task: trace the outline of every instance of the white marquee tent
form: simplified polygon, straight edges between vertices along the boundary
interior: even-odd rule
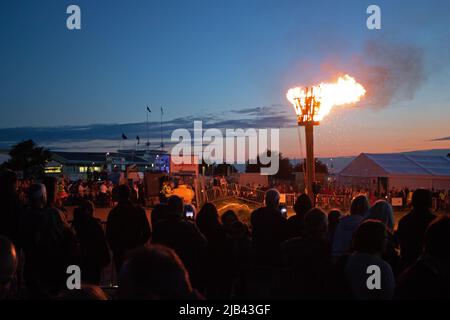
[[[400,188],[407,187],[411,189],[422,188],[433,189],[450,189],[450,158],[442,156],[409,155],[403,154],[374,154],[362,153],[343,169],[338,176],[338,180],[341,185],[367,188],[373,190],[389,190],[393,188]]]

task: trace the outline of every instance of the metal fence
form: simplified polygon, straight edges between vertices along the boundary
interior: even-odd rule
[[[222,186],[216,186],[202,191],[202,202],[200,206],[207,202],[213,202],[225,200],[233,198],[259,205],[263,205],[264,203],[265,191],[260,189],[255,188],[238,184],[229,184]],[[346,209],[350,207],[351,197],[344,195],[323,195],[319,194],[316,199],[316,205],[325,209],[335,208]],[[292,209],[299,194],[293,193],[284,193],[280,202],[290,208]]]
[[[215,186],[202,191],[203,199],[203,203],[208,202],[213,202],[225,200],[233,198],[258,204],[264,204],[264,196],[265,192],[261,190],[254,188],[233,183],[221,186]]]
[[[348,209],[350,206],[351,201],[351,197],[347,195],[330,195],[318,194],[316,200],[316,206],[325,209],[339,208],[340,209]]]

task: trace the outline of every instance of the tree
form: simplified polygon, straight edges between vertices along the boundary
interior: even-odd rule
[[[293,167],[289,158],[285,157],[283,157],[282,153],[279,153],[279,169],[275,177],[281,179],[288,179],[292,178],[293,171]]]
[[[14,171],[23,171],[23,178],[28,178],[32,176],[39,178],[43,177],[44,173],[45,164],[51,159],[51,154],[49,150],[42,147],[37,146],[33,140],[27,140],[19,143],[12,147],[9,153],[10,159],[2,165],[4,167]]]
[[[209,164],[204,160],[206,159],[202,159],[202,163],[199,164],[199,171],[200,173],[204,173],[206,175],[226,175],[230,174],[235,173],[238,171],[233,165],[225,163],[220,164],[212,163],[214,164]]]
[[[315,172],[318,173],[322,173],[329,174],[328,168],[327,165],[316,158],[315,161]],[[294,169],[294,172],[304,172],[304,167],[306,166],[305,161],[305,160],[295,165]]]
[[[214,173],[217,175],[223,175],[225,176],[229,174],[236,173],[237,171],[237,170],[233,165],[225,163],[221,163],[223,164],[218,164],[214,166]]]
[[[278,172],[273,176],[281,179],[288,179],[292,177],[293,168],[290,162],[290,159],[286,157],[283,157],[282,153],[277,152],[279,160],[279,167]],[[262,168],[266,167],[270,167],[271,163],[265,165],[260,162],[260,155],[257,155],[256,163],[252,164],[248,159],[246,163],[246,168],[245,172],[250,173],[260,173]],[[270,159],[272,156],[272,151],[268,149],[267,155]]]

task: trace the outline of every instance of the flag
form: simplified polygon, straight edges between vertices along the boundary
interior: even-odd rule
[[[163,114],[163,108],[161,106],[161,114]]]
[[[151,112],[151,111],[149,107],[147,105],[147,110],[150,114]]]
[[[123,133],[122,134],[122,139],[124,140],[128,139],[126,135]]]
[[[140,143],[140,137],[138,136],[136,136],[138,146]]]

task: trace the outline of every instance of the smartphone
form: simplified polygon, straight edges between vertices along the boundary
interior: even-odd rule
[[[285,217],[287,217],[287,208],[285,207],[281,207],[280,210],[281,214]]]
[[[185,218],[192,219],[194,218],[194,212],[192,211],[187,211],[185,215],[187,217]]]

